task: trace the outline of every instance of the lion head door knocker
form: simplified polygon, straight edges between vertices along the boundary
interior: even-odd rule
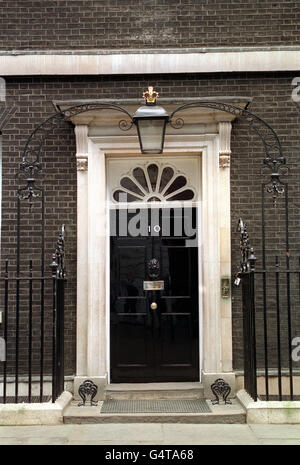
[[[90,405],[93,406],[97,406],[97,402],[93,400],[97,393],[98,389],[97,385],[90,380],[86,380],[79,386],[78,393],[82,399],[82,402],[79,403],[78,406],[81,406],[85,405],[86,400],[87,396],[90,396]]]
[[[213,405],[218,404],[219,404],[219,399],[222,395],[225,404],[232,404],[232,402],[228,399],[227,399],[231,391],[231,388],[228,383],[225,382],[224,379],[219,378],[211,385],[211,389],[214,395],[215,395],[215,399],[211,401]]]
[[[147,269],[149,277],[149,278],[153,279],[157,279],[159,277],[160,271],[160,264],[158,260],[154,258],[150,260],[149,261],[147,265]]]

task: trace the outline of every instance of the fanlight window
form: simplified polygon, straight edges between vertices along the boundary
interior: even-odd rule
[[[174,167],[164,164],[160,165],[156,163],[151,163],[144,166],[138,166],[131,170],[130,174],[124,175],[120,180],[120,186],[113,191],[113,199],[117,202],[150,202],[173,201],[186,201],[195,199],[195,191],[188,183],[186,176],[182,173],[178,172]]]

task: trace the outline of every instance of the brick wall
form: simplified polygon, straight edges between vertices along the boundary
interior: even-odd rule
[[[6,257],[15,259],[16,190],[20,183],[15,177],[24,144],[29,133],[36,125],[53,112],[52,99],[137,98],[143,89],[152,84],[165,97],[246,96],[254,97],[249,110],[266,120],[279,134],[291,171],[289,177],[290,197],[291,245],[292,258],[300,255],[299,218],[300,195],[299,188],[299,178],[300,138],[299,131],[300,113],[291,99],[293,73],[274,73],[256,74],[178,75],[171,78],[165,75],[141,77],[137,76],[118,77],[26,78],[7,78],[7,103],[17,105],[16,113],[3,130],[3,195],[2,262]],[[67,233],[67,252],[68,284],[66,302],[66,366],[68,374],[75,371],[76,287],[76,187],[75,142],[72,124],[68,123],[55,130],[54,135],[49,138],[42,153],[44,176],[41,180],[46,192],[46,264],[51,261],[51,255],[55,245],[59,226],[65,222]],[[261,224],[260,194],[261,184],[260,172],[264,153],[261,141],[248,127],[244,121],[236,121],[233,128],[232,141],[231,186],[232,238],[232,266],[234,275],[239,259],[239,237],[236,231],[237,220],[241,215],[247,223],[251,240],[261,265],[261,244],[260,240]],[[240,288],[233,288],[233,340],[235,369],[242,366],[242,330]],[[268,205],[267,250],[271,253],[276,247],[281,258],[286,255],[281,241],[284,233],[282,215],[275,219],[270,201]],[[25,206],[22,234],[23,253],[25,257],[39,249],[33,234],[40,228],[38,205],[33,222]],[[274,225],[279,228],[278,237],[274,237]]]
[[[0,4],[0,50],[25,49],[101,49],[180,47],[193,47],[286,45],[300,45],[300,14],[298,2],[287,0],[273,1],[259,0],[88,0],[2,0]]]

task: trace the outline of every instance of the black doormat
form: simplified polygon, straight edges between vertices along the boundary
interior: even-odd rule
[[[100,413],[105,414],[142,413],[210,413],[211,411],[207,403],[204,399],[177,399],[173,400],[107,400],[103,402]]]
[[[17,401],[17,403],[29,403],[29,397],[27,396],[18,396]],[[31,396],[31,400],[30,403],[40,403],[40,396]],[[6,403],[11,403],[15,404],[15,396],[7,396],[6,399]],[[43,396],[42,399],[42,403],[51,401],[52,397],[50,396]],[[3,404],[4,402],[3,396],[0,396],[0,404]]]

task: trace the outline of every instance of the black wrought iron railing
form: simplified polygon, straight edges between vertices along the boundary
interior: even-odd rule
[[[0,391],[0,403],[39,402],[50,400],[54,402],[64,389],[64,292],[66,277],[64,261],[64,227],[62,227],[55,252],[53,256],[48,275],[42,275],[34,270],[33,261],[29,260],[27,272],[23,271],[13,272],[14,267],[6,259],[4,275],[0,277],[0,295],[3,303],[2,322],[0,326],[1,347],[0,354]],[[51,387],[47,386],[46,380],[50,383]]]
[[[279,257],[275,255],[273,265],[265,269],[256,268],[256,258],[250,244],[245,224],[240,219],[239,228],[241,235],[241,245],[242,255],[241,270],[238,274],[238,279],[241,279],[242,291],[243,329],[244,351],[244,387],[254,400],[260,399],[267,400],[298,400],[300,396],[300,391],[295,390],[300,372],[300,271],[299,260],[290,260],[289,267],[286,267],[285,258],[280,262]]]

